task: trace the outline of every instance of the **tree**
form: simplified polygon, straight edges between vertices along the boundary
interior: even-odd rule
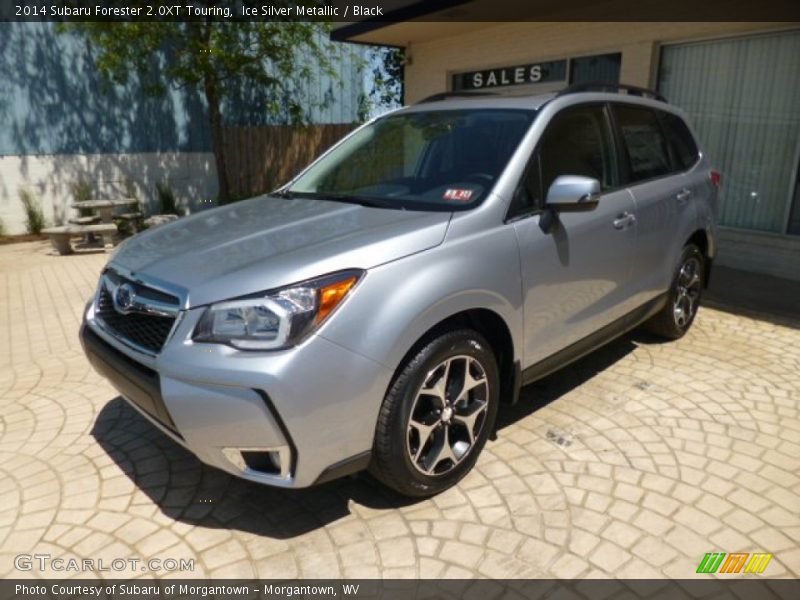
[[[257,86],[262,95],[272,100],[265,104],[265,110],[287,115],[292,122],[303,120],[309,100],[292,93],[293,84],[311,76],[311,65],[320,65],[333,77],[329,50],[320,46],[320,29],[328,27],[323,23],[283,21],[227,22],[208,18],[200,21],[106,22],[78,23],[68,26],[86,34],[93,50],[96,68],[111,82],[124,85],[133,73],[137,75],[151,94],[164,94],[167,86],[194,87],[201,89],[206,101],[217,173],[220,204],[231,200],[222,134],[223,128],[222,103],[247,86]],[[206,0],[197,3],[213,4]]]
[[[372,87],[370,93],[370,98],[375,105],[389,108],[393,108],[403,103],[403,89],[405,54],[402,48],[388,47],[376,47],[370,50],[369,60],[372,67]]]

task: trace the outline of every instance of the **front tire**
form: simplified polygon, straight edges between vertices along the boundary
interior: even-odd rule
[[[370,470],[376,478],[389,487],[406,496],[421,497],[433,495],[453,486],[470,471],[494,426],[499,402],[499,377],[496,359],[487,341],[474,330],[462,329],[443,334],[425,343],[402,367],[385,397],[378,419]]]
[[[651,319],[646,325],[647,329],[659,336],[669,340],[676,340],[682,337],[688,331],[695,319],[700,302],[704,284],[705,262],[705,256],[695,244],[688,244],[683,250],[679,264],[670,289],[668,301],[664,308]]]

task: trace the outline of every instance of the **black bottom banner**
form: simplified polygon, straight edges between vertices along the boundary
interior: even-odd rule
[[[640,579],[618,580],[193,580],[189,579],[127,580],[71,579],[67,580],[21,579],[0,581],[0,599],[56,599],[65,600],[88,598],[112,600],[129,599],[195,599],[200,598],[249,600],[287,598],[321,599],[326,598],[382,599],[393,600],[422,599],[507,600],[525,599],[591,600],[647,598],[652,599],[695,598],[704,600],[738,598],[749,600],[776,599],[795,600],[800,597],[800,580],[783,580],[738,578],[687,580],[656,580]]]

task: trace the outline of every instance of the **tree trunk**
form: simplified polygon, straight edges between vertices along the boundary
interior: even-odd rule
[[[220,100],[217,89],[217,83],[213,73],[206,73],[204,83],[206,100],[208,105],[213,147],[217,172],[218,186],[218,204],[226,204],[230,199],[230,192],[223,139],[223,130],[220,106]]]

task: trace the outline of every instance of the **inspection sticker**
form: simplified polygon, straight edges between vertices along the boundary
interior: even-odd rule
[[[447,200],[452,200],[464,202],[468,202],[473,194],[473,191],[468,189],[447,189],[444,193],[443,198]]]

